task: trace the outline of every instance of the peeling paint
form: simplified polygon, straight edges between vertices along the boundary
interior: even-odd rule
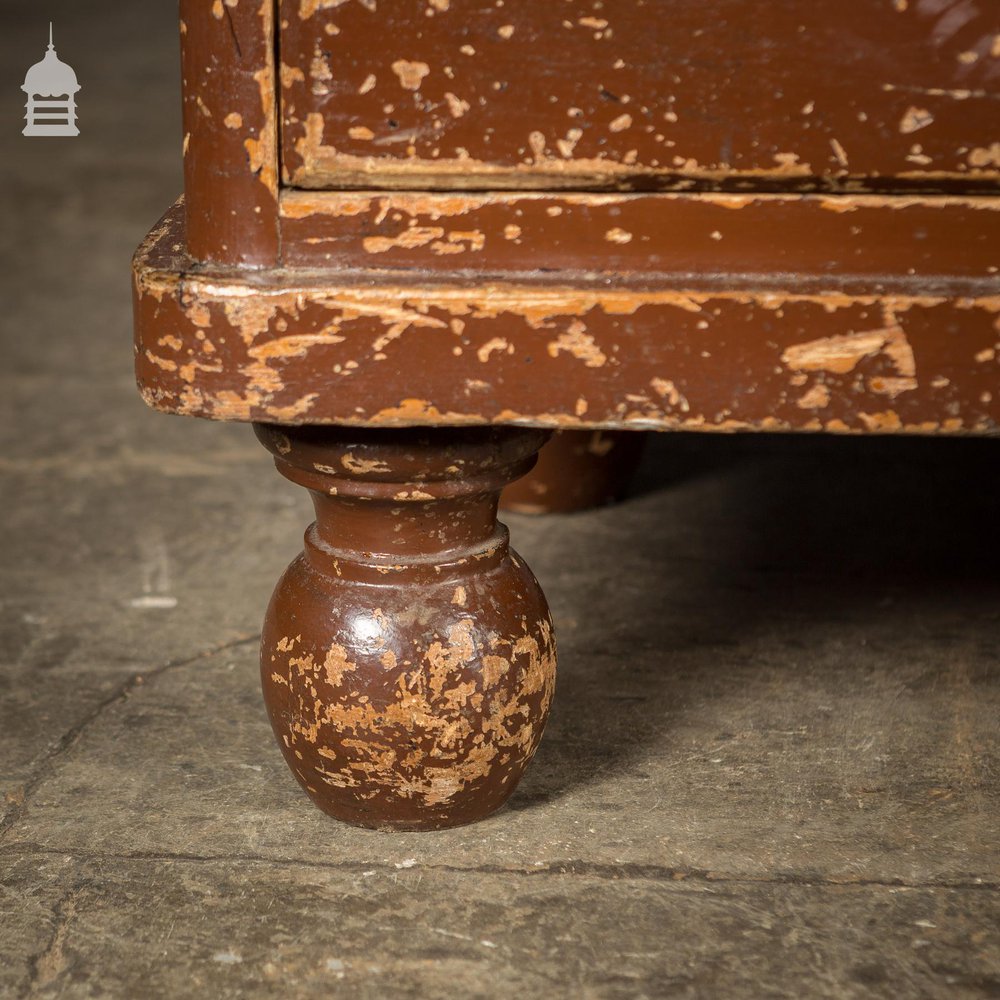
[[[393,62],[391,68],[398,78],[401,86],[405,89],[415,91],[419,89],[423,80],[430,72],[430,67],[423,62],[400,59]]]
[[[573,320],[567,330],[562,333],[547,345],[547,351],[551,357],[557,357],[561,351],[566,351],[576,358],[583,361],[587,367],[600,367],[607,363],[607,356],[599,349],[591,335],[587,334],[585,326],[578,320]]]
[[[996,421],[991,352],[998,344],[996,278],[932,288],[925,282],[883,276],[864,293],[814,285],[812,291],[773,287],[703,286],[563,273],[546,279],[496,276],[469,283],[462,274],[393,274],[375,271],[330,271],[286,270],[267,274],[190,266],[170,220],[156,229],[136,258],[137,371],[145,400],[157,408],[219,419],[328,422],[367,425],[521,423],[558,427],[680,427],[705,430],[810,428],[822,383],[829,395],[821,426],[850,433],[864,428],[890,402],[901,429],[926,433],[930,424],[948,433],[990,432]],[[388,357],[394,369],[419,372],[419,379],[403,385],[386,374]],[[465,230],[445,225],[432,243]],[[381,211],[385,197],[358,195]],[[828,215],[851,223],[861,210]],[[732,355],[745,359],[737,369],[725,363]]]
[[[826,337],[789,347],[782,354],[781,359],[790,369],[798,371],[827,371],[840,374],[846,373],[854,369],[862,359],[884,351],[892,360],[901,375],[911,377],[916,373],[913,353],[904,333],[898,326],[885,328]]]

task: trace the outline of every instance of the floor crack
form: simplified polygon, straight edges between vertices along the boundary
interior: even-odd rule
[[[32,776],[21,788],[10,812],[0,822],[0,842],[8,831],[23,818],[37,789],[52,775],[60,758],[73,748],[87,729],[102,717],[107,710],[127,699],[134,690],[170,671],[182,668],[227,650],[259,641],[260,633],[253,633],[222,643],[185,658],[172,660],[151,669],[133,673],[122,682],[83,718],[63,734],[49,749],[41,760]]]
[[[579,860],[561,860],[530,868],[516,868],[499,865],[477,865],[466,867],[458,865],[434,863],[412,866],[426,871],[463,875],[496,875],[522,878],[589,877],[612,881],[651,881],[708,885],[739,885],[794,886],[809,888],[880,888],[924,890],[942,889],[988,891],[1000,890],[1000,882],[977,879],[943,879],[923,882],[892,878],[862,878],[846,879],[827,876],[786,873],[759,876],[741,875],[698,869],[632,863],[612,864]],[[3,849],[3,854],[26,856],[48,855],[69,856],[80,862],[154,862],[204,864],[256,864],[277,869],[323,870],[358,874],[374,870],[398,875],[397,865],[367,860],[327,861],[277,858],[246,853],[210,855],[186,852],[150,851],[120,853],[83,851],[67,848],[16,844]]]

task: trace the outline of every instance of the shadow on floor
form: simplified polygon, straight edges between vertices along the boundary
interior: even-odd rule
[[[556,704],[539,759],[542,772],[510,806],[517,810],[558,797],[569,789],[633,769],[661,737],[672,716],[663,710],[698,670],[708,684],[745,669],[758,635],[779,636],[770,671],[802,672],[818,642],[836,642],[839,633],[874,635],[885,645],[885,671],[892,671],[893,642],[972,643],[979,651],[972,681],[996,677],[1000,652],[1000,442],[990,439],[848,438],[784,435],[720,437],[652,434],[630,499],[612,508],[569,516],[601,551],[594,553],[585,541],[562,555],[583,578],[592,573],[596,583],[572,586],[570,620],[582,623],[560,639],[560,674]],[[847,656],[833,670],[861,669]]]

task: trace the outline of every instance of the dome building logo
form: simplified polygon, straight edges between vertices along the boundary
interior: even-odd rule
[[[52,39],[52,25],[50,21],[48,49],[43,59],[29,68],[21,89],[27,94],[26,111],[26,125],[22,133],[27,136],[79,136],[79,129],[76,124],[76,112],[75,95],[81,88],[73,69],[58,58]]]

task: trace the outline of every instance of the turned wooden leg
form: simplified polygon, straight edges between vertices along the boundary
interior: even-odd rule
[[[509,547],[507,529],[495,519],[501,488],[531,467],[546,432],[515,428],[379,429],[254,425],[282,475],[311,491],[317,518],[305,533],[305,547],[279,581],[266,615],[261,646],[261,673],[266,706],[280,747],[296,778],[319,807],[342,821],[375,828],[436,829],[479,820],[499,808],[510,795],[539,743],[554,689],[555,655],[551,620],[543,594],[530,570]]]
[[[538,514],[578,511],[615,502],[623,497],[640,458],[645,436],[643,432],[627,431],[570,430],[556,432],[540,451],[538,462],[530,472],[502,492],[501,508],[519,513]]]

